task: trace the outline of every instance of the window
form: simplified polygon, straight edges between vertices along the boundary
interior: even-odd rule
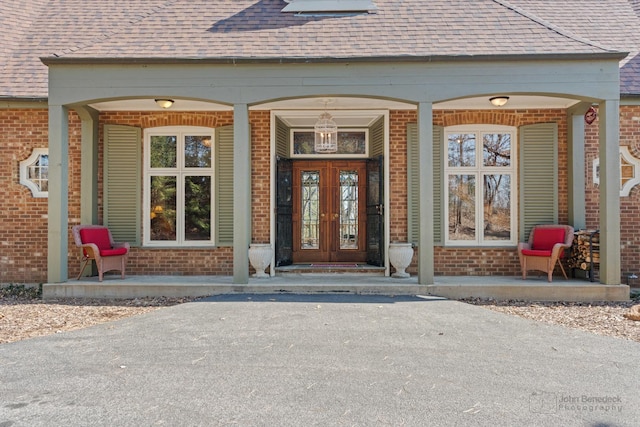
[[[28,158],[20,162],[20,183],[31,190],[33,197],[40,198],[44,198],[48,197],[48,149],[44,148],[35,148]]]
[[[516,186],[515,133],[514,129],[501,126],[492,127],[482,126],[462,126],[446,128],[447,142],[447,151],[445,162],[445,179],[446,233],[445,244],[497,246],[516,243],[516,202]]]
[[[627,146],[620,146],[620,172],[621,184],[620,197],[628,197],[632,188],[640,183],[640,160],[634,157]],[[593,160],[593,175],[594,185],[599,186],[599,157]]]
[[[144,244],[151,246],[205,246],[214,244],[214,171],[213,152],[214,130],[209,128],[195,127],[164,127],[150,129],[145,132],[144,233]]]

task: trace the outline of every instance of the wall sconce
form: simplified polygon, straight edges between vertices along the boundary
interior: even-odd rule
[[[505,105],[508,102],[509,98],[508,96],[498,96],[494,97],[491,97],[489,100],[493,106],[497,107],[501,107]]]
[[[155,101],[157,104],[159,106],[164,109],[168,109],[169,108],[173,105],[174,101],[175,100],[169,99],[155,99]]]

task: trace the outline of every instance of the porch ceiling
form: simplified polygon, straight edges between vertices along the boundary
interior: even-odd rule
[[[562,109],[567,108],[578,102],[577,100],[558,97],[522,95],[509,95],[510,99],[506,107],[493,107],[489,102],[489,96],[475,97],[440,102],[433,105],[434,110],[461,110],[494,109],[499,108],[511,110],[516,109],[540,109],[545,108]],[[326,98],[301,98],[270,102],[252,106],[250,110],[285,110],[289,112],[279,116],[293,126],[311,126],[315,121],[316,117],[298,117],[290,112],[303,110],[316,111],[324,109]],[[416,105],[409,103],[373,98],[349,97],[337,97],[328,99],[327,110],[356,110],[360,111],[371,110],[416,109]],[[99,111],[168,111],[162,109],[151,99],[130,99],[95,103],[90,106]],[[232,106],[216,103],[174,98],[176,101],[169,111],[232,111]],[[366,116],[366,114],[350,115],[342,113],[340,126],[364,126],[379,115]]]

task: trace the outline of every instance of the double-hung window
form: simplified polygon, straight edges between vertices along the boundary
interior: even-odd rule
[[[214,193],[215,183],[213,151],[214,130],[210,128],[196,127],[162,127],[145,130],[144,235],[144,244],[150,246],[210,246],[214,244]]]
[[[517,238],[516,231],[517,207],[516,188],[515,129],[510,127],[481,125],[475,126],[466,125],[446,128],[447,142],[445,165],[446,234],[445,243],[453,245],[471,245],[494,246],[515,244]]]

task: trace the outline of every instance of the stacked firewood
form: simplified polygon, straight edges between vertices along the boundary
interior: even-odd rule
[[[594,264],[599,264],[600,260],[599,247],[599,232],[591,230],[579,230],[574,233],[574,238],[570,256],[567,261],[568,267],[584,270],[591,270]]]

